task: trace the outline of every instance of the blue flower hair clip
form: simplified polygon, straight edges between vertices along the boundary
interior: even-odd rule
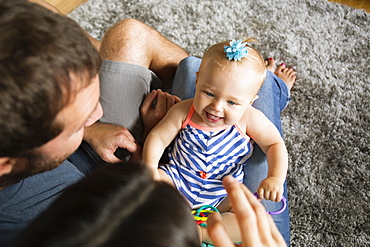
[[[233,40],[229,42],[230,46],[224,46],[224,52],[225,52],[228,59],[231,60],[238,61],[242,61],[240,60],[248,55],[248,49],[249,48],[245,47],[247,43],[245,41],[243,44],[241,39],[236,41],[234,38]]]

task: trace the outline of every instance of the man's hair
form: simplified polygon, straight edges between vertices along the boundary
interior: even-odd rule
[[[139,246],[164,247],[168,246],[189,247],[201,246],[195,223],[191,213],[191,208],[177,190],[167,183],[154,181],[149,169],[145,165],[128,162],[104,166],[94,171],[84,179],[68,188],[56,201],[29,225],[19,236],[11,246],[17,247],[26,246],[37,246],[41,247],[48,246],[60,247],[71,246],[88,246],[92,247],[103,246],[107,247],[114,246],[128,246],[132,247]]]
[[[16,157],[21,153],[42,145],[55,137],[62,131],[64,126],[56,121],[57,114],[72,101],[79,90],[88,86],[100,70],[101,60],[97,51],[77,23],[70,19],[54,13],[38,5],[23,1],[0,1],[0,133],[0,157]],[[71,83],[71,73],[81,79],[81,83]]]

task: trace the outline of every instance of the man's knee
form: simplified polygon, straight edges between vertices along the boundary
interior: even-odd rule
[[[104,36],[102,42],[100,49],[100,54],[103,59],[130,63],[142,66],[148,68],[150,63],[150,59],[148,58],[149,52],[148,44],[147,40],[150,35],[151,28],[145,24],[137,20],[130,18],[121,21],[116,24],[109,29]]]
[[[138,20],[132,18],[128,18],[122,20],[111,27],[105,35],[104,38],[108,38],[107,37],[111,38],[111,36],[118,36],[118,35],[123,39],[135,40],[135,41],[139,42],[141,41],[137,38],[140,37],[144,35],[149,35],[152,30],[153,32],[153,29],[146,24]]]

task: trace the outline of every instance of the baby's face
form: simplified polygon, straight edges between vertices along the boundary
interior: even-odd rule
[[[224,125],[232,125],[239,121],[244,114],[246,110],[251,104],[255,98],[258,87],[258,83],[255,82],[253,75],[246,70],[240,71],[225,71],[216,66],[206,66],[201,67],[197,77],[196,91],[193,103],[195,110],[202,119],[198,119],[199,124],[206,126],[213,127]]]

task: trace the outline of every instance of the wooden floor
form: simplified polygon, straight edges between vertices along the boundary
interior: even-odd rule
[[[348,6],[360,9],[363,9],[370,13],[370,0],[329,0],[329,1],[338,3],[348,5]]]
[[[67,14],[71,12],[74,8],[87,1],[89,0],[44,0],[51,4],[64,14]],[[366,11],[370,13],[370,0],[328,0],[330,1],[338,3],[345,4],[349,6],[361,9],[365,9]]]
[[[55,7],[61,12],[64,14],[68,14],[69,13],[75,8],[81,4],[89,0],[43,0],[47,2],[48,2]]]

